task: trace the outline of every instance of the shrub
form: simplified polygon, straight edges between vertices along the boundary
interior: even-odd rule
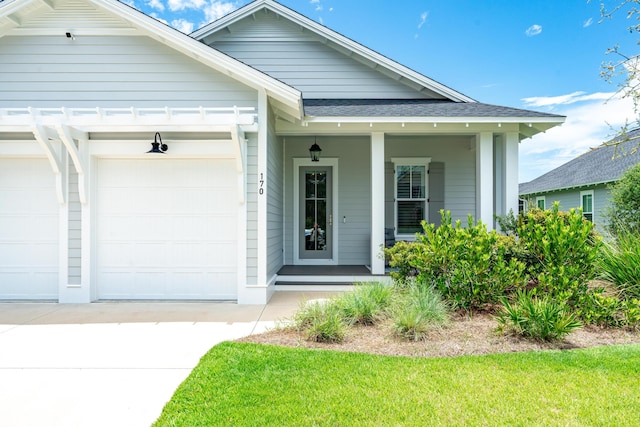
[[[515,258],[506,256],[507,247],[504,243],[505,236],[500,236],[496,231],[488,231],[482,222],[473,223],[473,218],[469,215],[467,227],[462,227],[461,222],[452,223],[450,212],[443,211],[441,225],[437,226],[423,222],[424,234],[418,236],[417,244],[412,255],[412,265],[416,268],[419,282],[426,286],[435,286],[445,298],[456,308],[471,310],[484,307],[489,304],[494,304],[510,290],[520,287],[524,284],[524,265]]]
[[[587,283],[595,277],[595,261],[598,256],[601,240],[594,230],[592,223],[583,218],[581,212],[573,209],[568,212],[560,212],[557,201],[551,210],[533,209],[519,219],[518,234],[523,256],[522,260],[527,263],[527,274],[536,282],[540,291],[575,306],[580,298],[588,289]]]
[[[514,304],[510,303],[506,298],[502,299],[503,308],[496,316],[498,323],[498,332],[511,332],[524,337],[542,341],[549,341],[561,339],[582,325],[573,314],[569,312],[568,308],[564,302],[554,300],[548,295],[537,297],[531,292],[517,291]]]
[[[378,320],[385,316],[387,308],[390,306],[393,294],[393,290],[390,286],[380,283],[374,283],[370,284],[358,284],[355,288],[353,292],[346,293],[336,300],[336,302],[342,314],[344,320],[348,323],[365,324],[374,324]]]
[[[640,298],[640,235],[635,233],[626,232],[618,235],[616,241],[606,243],[602,246],[600,256],[597,261],[597,265],[601,272],[603,278],[609,280],[619,287],[622,293],[622,298]]]
[[[414,242],[399,241],[393,246],[384,250],[386,256],[389,260],[389,266],[395,269],[390,272],[390,276],[398,283],[403,283],[416,274],[415,263],[416,256],[418,255],[418,244]]]
[[[343,315],[335,299],[315,301],[306,301],[302,303],[300,308],[294,315],[292,320],[293,326],[296,330],[305,332],[308,340],[319,342],[341,342],[344,340],[348,326],[343,317]]]
[[[605,212],[605,216],[608,220],[608,230],[615,236],[628,232],[640,233],[640,164],[628,169],[617,182],[610,187],[611,191],[611,195],[609,207]]]
[[[402,290],[402,296],[395,308],[393,315],[393,325],[395,333],[402,338],[416,341],[424,339],[429,331],[435,327],[443,325],[448,322],[448,308],[438,291],[431,287],[418,286],[415,283]]]

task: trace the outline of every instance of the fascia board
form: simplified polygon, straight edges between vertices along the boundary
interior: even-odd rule
[[[5,0],[0,3],[0,19],[18,11],[24,7],[32,3],[34,0]]]
[[[545,195],[550,193],[554,193],[564,191],[574,190],[585,189],[596,186],[605,185],[611,184],[617,182],[617,180],[609,180],[605,181],[591,183],[587,183],[570,186],[547,189],[539,191],[526,193],[520,193],[519,196],[534,196]]]
[[[337,122],[346,123],[366,123],[370,122],[377,123],[399,122],[414,123],[484,123],[525,124],[541,123],[555,125],[564,123],[565,117],[533,117],[529,118],[525,117],[461,117],[439,116],[422,117],[410,116],[399,117],[361,116],[310,116],[303,119],[308,122],[329,123]]]
[[[132,23],[147,35],[225,74],[257,90],[265,89],[268,94],[293,107],[297,108],[301,117],[302,107],[301,100],[302,96],[301,92],[216,50],[156,20],[133,8],[114,0],[88,0],[98,7],[115,14]]]
[[[322,25],[317,23],[294,11],[271,0],[263,0],[255,2],[195,31],[190,35],[199,40],[218,30],[259,11],[264,7],[280,15],[330,41],[390,70],[407,79],[445,96],[454,101],[463,102],[477,102],[477,101],[404,66]]]

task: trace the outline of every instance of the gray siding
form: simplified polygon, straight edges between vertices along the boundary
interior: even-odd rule
[[[593,222],[600,231],[604,231],[604,227],[607,223],[604,214],[609,204],[610,198],[610,190],[604,185],[600,185],[593,187],[560,191],[541,194],[537,196],[545,196],[545,203],[546,209],[551,209],[555,201],[559,202],[559,206],[560,210],[567,211],[573,208],[579,208],[581,203],[580,194],[583,191],[593,190],[593,204],[594,202]],[[535,204],[535,195],[531,199]]]
[[[284,207],[283,194],[284,171],[283,168],[283,141],[275,135],[273,120],[269,120],[268,132],[267,173],[267,257],[267,280],[275,274],[276,274],[283,264],[283,211]]]
[[[467,136],[387,136],[385,140],[385,156],[387,164],[385,170],[387,175],[385,180],[387,188],[385,192],[385,227],[393,227],[395,222],[394,215],[393,165],[390,159],[394,157],[431,157],[431,162],[444,163],[444,209],[451,211],[453,221],[460,219],[465,225],[468,213],[475,216],[476,189],[475,158],[475,151],[470,149],[470,144],[474,137]],[[435,218],[429,218],[432,223]]]
[[[328,45],[324,40],[288,21],[277,17],[271,13],[261,13],[233,25],[230,32],[222,31],[202,40],[207,44],[300,90],[306,99],[319,98],[388,98],[392,99],[430,97],[442,97],[437,95],[421,93],[405,84],[360,61],[335,47]]]
[[[80,36],[71,42],[61,31],[60,37],[38,36],[29,37],[9,36],[0,38],[0,96],[2,107],[140,107],[192,107],[196,106],[213,107],[257,107],[256,91],[148,37],[120,36]]]
[[[247,285],[257,285],[258,259],[257,222],[257,210],[258,184],[257,169],[258,165],[257,146],[257,134],[248,134],[247,151],[247,170],[246,175],[247,183],[247,199],[246,197],[247,208]]]
[[[81,205],[79,197],[78,182],[78,174],[73,163],[69,157],[68,162],[69,166],[68,183],[68,284],[77,285],[81,284],[81,255],[82,243],[81,234],[82,218]]]
[[[343,265],[358,264],[370,265],[370,230],[371,226],[370,137],[325,136],[316,138],[321,147],[323,157],[339,158],[338,169],[338,217],[334,219],[334,225],[338,238],[338,263]],[[293,209],[298,209],[293,204],[293,158],[305,158],[309,156],[308,149],[313,142],[312,137],[287,137],[285,144],[286,170],[285,187],[286,191],[285,202],[287,208],[285,214],[285,264],[293,264]]]

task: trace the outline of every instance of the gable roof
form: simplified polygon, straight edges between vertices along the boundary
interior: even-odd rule
[[[202,40],[209,36],[261,11],[267,10],[296,24],[303,30],[314,34],[327,44],[339,50],[345,50],[362,62],[373,68],[381,67],[399,79],[405,79],[413,84],[438,94],[444,98],[456,102],[475,102],[475,100],[386,57],[339,33],[324,26],[273,0],[255,0],[255,1],[191,33],[192,37]]]
[[[529,182],[520,184],[519,189],[520,195],[532,195],[549,192],[616,182],[627,170],[640,162],[640,151],[632,151],[639,145],[640,128],[627,132],[626,136],[619,136],[588,152]]]
[[[275,103],[277,108],[287,115],[299,119],[302,115],[302,95],[298,90],[213,48],[207,46],[169,26],[117,0],[5,0],[0,2],[0,38],[9,35],[55,35],[64,36],[64,31],[72,31],[74,36],[91,35],[146,35],[192,58],[257,90],[265,90]],[[53,11],[67,3],[84,3],[111,14],[129,25],[118,25],[111,23],[103,28],[94,28],[91,22],[74,22],[74,29],[48,28],[44,25],[34,28],[24,28],[30,18],[40,16]]]

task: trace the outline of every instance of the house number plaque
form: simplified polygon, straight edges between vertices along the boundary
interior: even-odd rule
[[[264,184],[265,182],[263,173],[260,173],[259,186],[258,192],[260,196],[264,194]]]

